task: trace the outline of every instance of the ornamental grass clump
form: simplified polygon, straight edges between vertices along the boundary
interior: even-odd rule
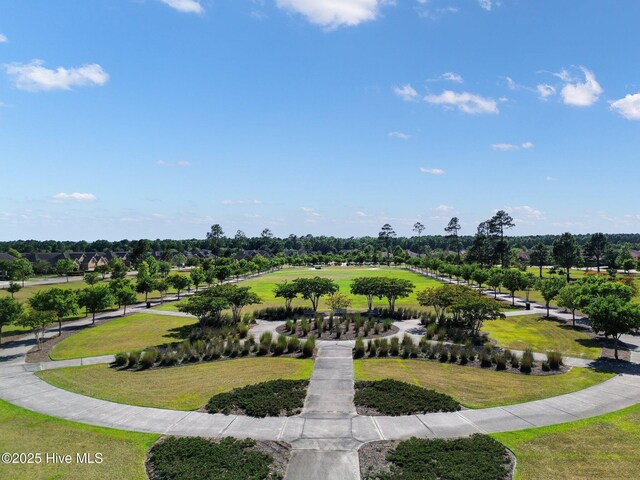
[[[304,342],[302,352],[304,358],[308,358],[312,356],[315,348],[315,337],[311,336]]]
[[[520,371],[524,373],[530,373],[534,365],[534,358],[533,353],[530,349],[526,349],[523,354],[520,363]]]
[[[393,337],[390,341],[390,349],[389,351],[391,356],[398,356],[400,347],[399,346],[399,340],[397,337]]]
[[[274,342],[273,351],[274,356],[278,356],[283,354],[286,349],[287,345],[287,337],[283,335],[279,335],[277,340],[278,341]]]
[[[365,353],[365,345],[363,340],[361,337],[357,337],[355,342],[354,353],[354,358],[358,359],[364,357]]]
[[[300,341],[297,337],[292,337],[287,339],[287,353],[293,353],[297,352],[300,348]]]
[[[141,351],[132,351],[130,352],[129,352],[127,368],[134,368],[138,363],[140,359],[141,355]]]
[[[384,338],[379,340],[378,352],[378,356],[381,357],[387,357],[389,352],[389,344],[388,339]]]
[[[563,364],[562,359],[562,355],[560,352],[556,351],[549,351],[551,352],[547,352],[547,362],[551,370],[559,370],[560,368]]]

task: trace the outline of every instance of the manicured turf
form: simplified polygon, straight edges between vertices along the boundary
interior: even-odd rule
[[[189,326],[197,323],[197,319],[189,317],[141,313],[113,320],[100,326],[86,329],[62,341],[54,347],[49,356],[54,360],[59,360],[111,354],[179,341],[184,338]]]
[[[23,409],[0,400],[0,452],[19,453],[38,452],[42,453],[42,463],[23,465],[0,463],[0,478],[16,480],[51,479],[80,480],[118,479],[147,480],[144,464],[146,451],[159,436],[84,425],[50,417]],[[76,464],[76,453],[103,454],[103,462],[99,464]],[[73,463],[69,465],[46,463],[44,453],[56,453],[62,455],[72,455]]]
[[[523,480],[542,480],[625,479],[638,478],[638,469],[640,462],[640,404],[620,411],[597,417],[553,426],[491,435],[515,452],[517,458],[516,479]]]
[[[536,352],[544,352],[556,350],[567,356],[595,359],[599,358],[601,350],[595,341],[586,334],[561,323],[533,315],[512,316],[505,319],[493,320],[485,322],[482,331],[498,342],[498,346],[516,350],[522,350],[529,348]]]
[[[613,374],[597,372],[583,368],[572,368],[568,373],[549,376],[530,376],[522,374],[514,374],[463,366],[428,361],[393,359],[367,359],[354,361],[356,380],[380,380],[389,378],[411,383],[449,395],[463,405],[470,408],[480,408],[518,403],[551,397],[583,389],[612,378]]]
[[[378,268],[358,267],[324,267],[319,270],[308,268],[285,269],[256,278],[241,282],[240,286],[250,286],[262,298],[263,303],[246,310],[249,311],[269,307],[284,307],[284,299],[274,298],[273,289],[276,283],[291,281],[297,278],[308,278],[316,276],[330,278],[338,283],[341,293],[350,294],[350,286],[351,280],[357,277],[364,277],[381,276],[406,279],[412,281],[416,287],[412,295],[404,299],[399,299],[396,303],[396,307],[421,309],[416,298],[416,293],[428,287],[434,287],[442,284],[433,279],[419,275],[404,269],[383,267]],[[352,296],[351,309],[366,310],[367,306],[366,298],[362,296]],[[300,299],[295,299],[292,304],[293,307],[301,306],[310,307],[312,302]],[[389,303],[384,299],[380,300],[375,299],[373,308],[387,308]],[[326,297],[322,297],[319,310],[327,310]]]
[[[310,378],[314,361],[289,358],[261,357],[263,358],[247,358],[136,372],[128,371],[118,371],[105,365],[99,365],[51,370],[38,372],[42,379],[58,387],[78,393],[115,402],[136,405],[183,410],[195,410],[205,405],[212,395],[248,385],[276,379],[306,380]]]

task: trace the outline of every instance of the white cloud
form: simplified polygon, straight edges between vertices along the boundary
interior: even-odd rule
[[[0,34],[0,43],[4,43],[8,42],[8,38],[4,34]]]
[[[491,144],[491,148],[496,151],[512,151],[522,149],[532,149],[535,145],[531,142],[526,142],[520,145],[505,143]]]
[[[551,176],[547,176],[546,175],[545,180],[549,182],[553,182],[557,179],[555,177]]]
[[[436,207],[431,210],[433,210],[442,213],[447,213],[452,211],[456,208],[454,207],[449,205],[441,204]]]
[[[458,74],[454,72],[446,72],[440,76],[444,80],[451,81],[457,83],[463,83],[464,81],[462,77]]]
[[[435,175],[444,175],[446,172],[444,170],[437,168],[433,168],[421,167],[420,170],[421,172],[430,174]]]
[[[456,108],[461,111],[468,114],[498,114],[499,110],[495,100],[466,92],[458,93],[446,89],[441,95],[427,95],[424,99],[429,103],[443,105],[449,108]]]
[[[564,103],[568,105],[579,106],[592,106],[598,99],[603,90],[592,72],[583,67],[580,67],[584,75],[585,82],[570,78],[565,69],[556,76],[567,82],[560,92]]]
[[[155,163],[159,166],[166,167],[188,167],[192,165],[189,161],[185,161],[169,162],[162,160],[160,160]]]
[[[547,98],[555,94],[556,90],[554,86],[547,84],[538,84],[536,87],[537,93],[538,91],[539,97],[543,100],[547,100]]]
[[[478,0],[478,2],[481,8],[487,11],[491,11],[493,6],[493,4],[492,0]]]
[[[314,24],[319,25],[327,29],[333,29],[343,26],[354,26],[364,22],[376,19],[379,13],[379,6],[396,3],[388,0],[275,0],[278,7],[299,13],[306,17],[308,21]]]
[[[92,202],[97,200],[97,198],[94,194],[88,193],[80,193],[76,192],[69,194],[61,192],[52,196],[50,199],[53,203],[76,202]]]
[[[509,207],[504,207],[504,210],[512,214],[517,214],[525,217],[538,219],[544,217],[544,213],[530,206],[526,205],[521,206]]]
[[[518,150],[520,147],[517,145],[505,143],[500,143],[498,144],[493,144],[492,143],[491,148],[496,151],[509,151]]]
[[[640,120],[640,92],[635,94],[628,94],[623,98],[612,102],[610,108],[617,113],[626,118],[630,120]]]
[[[264,203],[260,200],[245,200],[239,199],[241,200],[223,200],[222,203],[224,205],[260,205]]]
[[[42,91],[63,90],[69,90],[76,86],[102,86],[108,81],[109,75],[97,64],[88,64],[75,68],[69,68],[59,67],[54,70],[45,68],[43,60],[34,60],[27,64],[14,63],[4,65],[6,71],[9,76],[13,77],[15,85],[18,89],[34,92]]]
[[[204,9],[198,0],[159,0],[163,3],[178,11],[186,13],[193,13],[200,14],[204,12]]]
[[[357,211],[356,210],[355,215],[362,218],[369,216],[367,214],[361,211]]]
[[[394,132],[389,132],[388,135],[389,137],[396,138],[403,140],[407,140],[413,137],[412,136],[412,135],[401,132],[393,131]]]
[[[396,95],[400,96],[403,100],[408,101],[412,101],[416,99],[418,95],[417,91],[409,84],[399,87],[394,87],[393,91]]]

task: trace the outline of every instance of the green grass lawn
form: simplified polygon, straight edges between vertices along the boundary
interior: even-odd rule
[[[386,359],[355,360],[355,380],[381,380],[387,378],[411,383],[449,395],[467,408],[480,408],[519,403],[555,396],[580,390],[612,378],[613,374],[597,372],[583,368],[572,368],[568,373],[549,376],[532,376],[500,372],[437,362],[420,360]]]
[[[50,353],[50,357],[54,360],[59,360],[111,354],[179,341],[186,336],[188,327],[198,322],[195,318],[144,313],[139,313],[113,320],[99,326],[85,329],[57,344]]]
[[[305,380],[310,378],[314,362],[309,359],[254,357],[205,363],[161,369],[136,372],[130,371],[119,371],[104,365],[97,365],[50,370],[38,372],[38,376],[55,386],[81,394],[115,402],[135,405],[182,410],[194,410],[204,406],[212,396],[236,388],[271,380],[281,379],[292,380]]]
[[[629,408],[605,415],[559,425],[490,435],[512,450],[517,457],[516,480],[543,480],[624,479],[638,478],[638,469],[640,462],[640,403]]]
[[[544,352],[556,350],[568,356],[595,359],[599,358],[601,350],[595,341],[586,334],[558,322],[534,315],[525,315],[521,316],[513,316],[485,322],[482,331],[498,342],[498,346],[516,350],[522,350],[529,348],[536,352]]]
[[[261,297],[263,302],[261,305],[253,306],[253,310],[269,307],[284,307],[284,300],[274,297],[273,290],[275,284],[285,281],[291,281],[297,278],[308,278],[317,276],[330,278],[337,282],[342,293],[350,294],[350,281],[357,277],[364,277],[381,276],[406,279],[412,281],[416,287],[413,293],[407,298],[396,301],[396,307],[421,309],[416,298],[416,293],[428,287],[435,287],[442,284],[436,280],[419,275],[404,269],[384,267],[377,268],[361,267],[324,267],[319,270],[308,268],[285,269],[259,277],[240,282],[242,286],[249,286]],[[352,296],[352,303],[350,308],[362,310],[367,308],[366,298],[362,296]],[[293,307],[301,306],[310,308],[311,302],[300,299],[295,299],[292,304]],[[387,308],[389,303],[384,299],[380,300],[375,299],[373,308]],[[320,303],[319,310],[325,310],[329,309],[324,298]],[[252,311],[248,307],[246,311]]]
[[[43,453],[43,462],[39,464],[30,464],[24,465],[0,463],[0,478],[16,480],[51,479],[82,480],[118,479],[147,480],[144,463],[146,451],[159,437],[158,435],[131,432],[85,425],[55,418],[29,411],[0,400],[0,452],[18,453],[39,452]],[[75,464],[76,453],[86,453],[92,454],[103,453],[103,464]],[[71,454],[74,461],[71,465],[61,464],[45,464],[44,453],[57,453],[61,455]]]

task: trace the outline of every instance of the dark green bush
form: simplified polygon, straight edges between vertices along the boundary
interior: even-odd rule
[[[260,417],[285,415],[287,416],[296,414],[303,408],[308,381],[304,380],[275,380],[247,386],[213,396],[207,404],[207,408],[210,413],[222,413],[227,414],[239,410],[250,416]]]
[[[427,440],[414,438],[401,442],[394,450],[390,451],[387,457],[391,464],[391,471],[377,472],[373,473],[369,478],[380,480],[503,480],[510,478],[509,457],[507,449],[501,444],[487,435],[475,434],[468,438],[448,440],[440,439]]]
[[[128,354],[125,352],[122,353],[119,353],[115,355],[114,364],[116,367],[122,367],[128,364]]]
[[[401,415],[438,412],[448,412],[460,410],[460,406],[457,402],[447,395],[399,381],[387,379],[380,381],[360,381],[355,384],[356,390],[354,400],[356,406],[372,408],[383,415]]]
[[[209,480],[216,478],[227,480],[260,480],[277,478],[269,471],[274,459],[269,455],[251,448],[255,445],[255,440],[238,440],[231,438],[225,438],[218,442],[200,438],[178,437],[169,437],[155,444],[149,452],[149,464],[154,474],[153,478],[160,480]]]

